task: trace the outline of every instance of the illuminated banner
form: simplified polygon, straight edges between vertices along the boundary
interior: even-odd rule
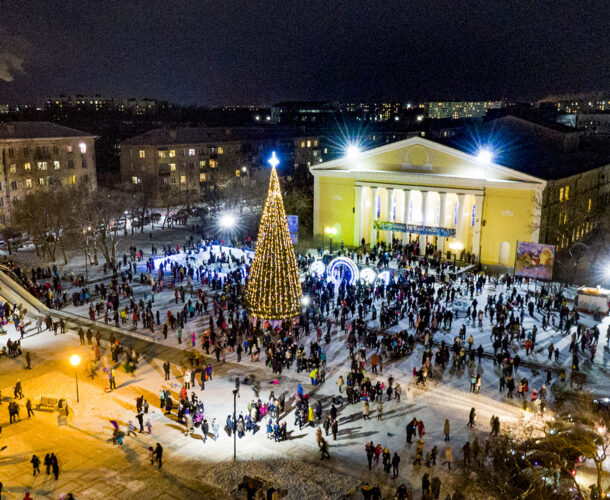
[[[298,231],[299,225],[298,216],[294,215],[287,215],[286,217],[290,235],[293,244],[298,244]]]
[[[544,280],[551,280],[555,253],[555,247],[554,245],[517,241],[516,256],[514,270],[515,275],[519,276]]]
[[[375,221],[374,224],[375,229],[386,231],[390,231],[411,233],[425,235],[444,237],[454,237],[456,233],[456,230],[452,228],[434,227],[391,222],[383,221]]]

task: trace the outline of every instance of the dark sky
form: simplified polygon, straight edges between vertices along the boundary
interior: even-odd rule
[[[392,99],[403,100],[508,98],[527,99],[574,92],[606,91],[610,90],[610,1],[567,0],[443,0],[303,0],[163,0],[79,0],[0,0],[0,102],[31,102],[59,92],[164,98],[177,103],[218,104],[268,104],[285,99]]]

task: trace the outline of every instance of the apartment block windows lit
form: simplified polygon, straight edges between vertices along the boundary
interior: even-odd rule
[[[60,168],[60,161],[55,160],[53,163],[54,163],[54,168],[55,170],[59,170]]]
[[[24,170],[27,171],[31,171],[31,164],[28,162],[27,161],[24,165]]]
[[[87,147],[85,143],[79,143],[79,147],[80,151],[81,154],[85,154],[87,150]]]
[[[145,150],[139,150],[139,158],[144,159],[145,157]]]
[[[26,188],[32,188],[32,180],[28,178],[28,179],[25,180],[25,184]]]

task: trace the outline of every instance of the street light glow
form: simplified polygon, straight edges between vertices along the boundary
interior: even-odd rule
[[[70,357],[70,363],[71,365],[76,367],[80,362],[80,356],[79,356],[76,354],[75,354]]]
[[[355,144],[350,144],[346,149],[346,158],[352,160],[358,157],[360,153],[360,148]]]
[[[276,155],[276,152],[274,151],[273,150],[272,155],[269,159],[268,162],[273,168],[277,167],[277,166],[280,162]]]
[[[484,164],[488,164],[492,162],[493,160],[493,154],[490,150],[486,149],[483,149],[479,150],[476,157],[478,162],[479,163]]]
[[[336,235],[337,231],[336,228],[332,227],[326,227],[325,230],[326,234],[333,236]]]
[[[228,229],[232,228],[235,224],[236,222],[235,217],[231,214],[224,214],[220,219],[220,225],[224,228]]]

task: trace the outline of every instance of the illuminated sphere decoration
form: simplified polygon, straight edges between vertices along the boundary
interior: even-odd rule
[[[369,284],[370,284],[374,282],[377,276],[376,272],[371,268],[365,268],[360,271],[360,279]]]
[[[327,268],[327,274],[330,279],[338,284],[345,280],[351,287],[358,279],[359,275],[358,268],[354,262],[354,261],[346,257],[337,257],[330,262]]]
[[[326,268],[324,264],[321,260],[316,260],[311,264],[310,269],[311,272],[319,276],[322,276],[326,270]]]

